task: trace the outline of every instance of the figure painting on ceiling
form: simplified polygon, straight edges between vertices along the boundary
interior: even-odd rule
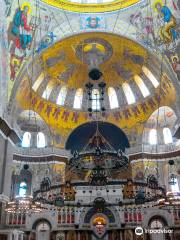
[[[38,45],[36,50],[34,51],[38,53],[38,54],[41,53],[42,50],[47,48],[48,47],[52,44],[53,44],[56,38],[56,34],[55,36],[53,32],[48,33],[43,39],[42,39]]]
[[[173,68],[176,74],[179,81],[180,81],[180,61],[178,55],[177,54],[171,57],[172,65]]]
[[[144,15],[140,12],[136,13],[138,14],[133,14],[131,15],[129,20],[131,24],[135,27],[136,31],[136,38],[145,45],[148,46],[152,46],[155,39],[153,27],[153,20],[152,16],[142,16]]]
[[[92,15],[90,16],[82,16],[80,19],[81,30],[82,29],[100,29],[104,30],[106,28],[105,19],[103,16],[96,16]]]
[[[23,3],[21,7],[16,10],[13,20],[12,25],[11,32],[15,38],[15,55],[21,57],[25,55],[26,55],[26,50],[30,48],[32,40],[32,36],[31,32],[32,28],[29,24],[28,26],[28,21],[27,19],[29,14],[31,10],[30,5],[29,3]]]
[[[11,82],[9,86],[9,89],[11,89],[13,85],[13,81],[14,81],[19,71],[24,58],[28,53],[30,49],[32,41],[32,32],[33,28],[28,23],[28,16],[31,12],[31,8],[30,3],[26,2],[21,5],[21,6],[17,8],[13,17],[13,19],[9,26],[8,37],[9,41],[10,59],[10,78]]]
[[[98,17],[89,17],[86,19],[87,23],[87,27],[94,29],[98,28],[100,25],[99,24],[100,18]]]
[[[154,6],[156,11],[158,12],[158,19],[160,19],[162,18],[163,23],[159,30],[160,41],[163,43],[169,44],[170,43],[178,38],[178,34],[176,30],[176,20],[171,11],[169,7],[165,5],[163,5],[161,1],[157,1]]]

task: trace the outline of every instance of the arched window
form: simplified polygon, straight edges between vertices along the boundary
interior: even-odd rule
[[[126,97],[126,99],[129,105],[130,104],[136,103],[135,102],[135,97],[131,89],[131,88],[128,83],[123,83],[122,86],[124,93]]]
[[[117,95],[115,89],[113,87],[109,87],[108,89],[108,93],[110,106],[111,109],[118,108],[119,107]]]
[[[19,186],[19,197],[26,197],[27,193],[27,183],[25,182],[21,182]]]
[[[171,191],[174,192],[179,192],[179,185],[177,177],[173,174],[172,173],[173,177],[173,180],[171,177],[171,181],[173,181],[173,184],[171,184]]]
[[[169,144],[173,142],[172,135],[170,129],[166,127],[167,128],[163,128],[163,132],[164,142],[165,144]]]
[[[155,218],[152,220],[151,221],[149,225],[150,229],[156,230],[165,228],[165,224],[162,218],[161,220],[161,217],[157,218],[159,217]],[[149,239],[154,240],[165,240],[165,233],[163,233],[163,231],[161,232],[153,232],[155,233],[151,234],[151,238]]]
[[[151,82],[156,89],[159,85],[159,82],[158,81],[152,73],[147,67],[143,66],[142,69],[143,72],[146,76]]]
[[[149,133],[149,143],[152,145],[156,145],[157,143],[157,130],[155,129],[151,129]]]
[[[37,239],[41,239],[46,240],[50,239],[50,232],[51,228],[48,222],[44,221],[41,221],[36,227],[36,229]]]
[[[136,75],[135,74],[134,79],[140,90],[143,96],[144,97],[148,97],[146,96],[150,95],[150,93],[148,89],[140,76]]]
[[[83,90],[84,89],[80,88],[76,90],[76,94],[75,95],[73,108],[78,109],[80,109],[82,105],[83,94]]]
[[[48,100],[52,91],[54,87],[55,86],[51,83],[53,82],[49,82],[47,86],[46,87],[46,88],[43,93],[42,98],[46,99],[47,100]]]
[[[164,227],[164,223],[160,220],[162,219],[155,219],[151,221],[150,226],[151,229],[160,229]]]
[[[25,132],[23,136],[22,145],[22,147],[30,147],[31,137],[31,133],[27,132]]]
[[[92,92],[92,110],[100,110],[100,94],[98,89],[93,89]]]
[[[40,132],[38,132],[37,137],[37,148],[44,148],[45,146],[45,137],[44,133]]]
[[[40,75],[34,83],[32,87],[33,90],[36,91],[37,91],[42,82],[43,82],[44,78],[44,73],[41,73]]]
[[[67,89],[64,85],[60,90],[56,103],[59,105],[64,105],[64,104],[66,97],[67,93]]]

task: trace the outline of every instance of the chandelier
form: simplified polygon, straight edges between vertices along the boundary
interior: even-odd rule
[[[80,177],[90,171],[91,173],[89,179],[90,185],[99,186],[108,185],[108,179],[111,179],[114,174],[124,170],[128,168],[129,164],[129,159],[121,149],[117,151],[113,148],[109,142],[103,137],[98,128],[98,121],[97,123],[97,128],[95,133],[84,148],[83,150],[79,152],[76,150],[72,153],[72,157],[69,159],[69,163],[68,170],[77,173]]]
[[[31,211],[34,212],[38,212],[36,213],[43,211],[44,208],[42,206],[40,202],[34,201],[32,196],[27,196],[29,197],[16,197],[14,201],[8,202],[6,206],[5,211],[9,213],[26,213]]]

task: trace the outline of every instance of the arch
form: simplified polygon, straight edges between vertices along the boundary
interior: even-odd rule
[[[97,122],[89,122],[91,123],[86,123],[79,126],[75,129],[72,132],[69,136],[67,140],[65,148],[69,150],[75,151],[76,150],[80,151],[89,141],[90,138],[95,134],[97,127]],[[99,122],[98,124],[99,130],[102,135],[116,150],[120,149],[124,152],[125,148],[129,148],[130,146],[128,139],[126,135],[123,131],[123,130],[117,127],[117,126],[110,123],[104,122]]]
[[[100,102],[100,94],[98,89],[93,89],[92,92],[92,110],[97,111],[95,110],[100,110],[101,105]]]
[[[31,133],[30,132],[26,132],[23,134],[22,147],[30,147],[31,141]]]
[[[73,108],[77,109],[81,109],[83,97],[83,90],[84,89],[80,88],[76,90],[74,101]]]
[[[84,218],[84,223],[90,223],[91,220],[93,216],[97,213],[95,209],[96,208],[93,208],[89,209]],[[110,224],[111,223],[115,223],[115,219],[114,215],[110,209],[106,208],[105,208],[102,214],[104,214],[107,218]]]
[[[18,196],[21,197],[26,197],[27,193],[27,183],[25,181],[21,181],[23,182],[20,182],[19,187],[19,192]]]
[[[56,104],[60,105],[64,105],[67,93],[67,87],[66,86],[62,86],[60,90],[59,94],[56,101]]]
[[[143,151],[148,151],[153,152],[151,151],[158,152],[164,152],[169,151],[169,148],[167,148],[167,145],[168,144],[173,143],[175,148],[179,148],[178,147],[176,140],[175,141],[174,139],[172,143],[172,135],[169,131],[170,130],[164,130],[164,132],[167,131],[169,132],[164,134],[167,134],[164,136],[171,136],[169,137],[165,137],[168,139],[165,139],[167,143],[166,145],[164,139],[163,129],[166,128],[173,129],[175,124],[177,120],[177,118],[176,114],[172,108],[168,106],[161,106],[161,107],[157,109],[151,114],[149,118],[146,122],[144,127],[142,140],[143,144]],[[157,143],[159,147],[157,149],[156,146],[155,141],[157,138]],[[157,133],[155,131],[156,129]],[[170,144],[169,147],[171,147]]]
[[[50,239],[50,235],[51,227],[49,222],[47,221],[39,221],[36,225],[36,239],[39,240],[48,240]]]
[[[40,132],[38,132],[37,137],[37,148],[44,148],[46,144],[45,141],[45,137],[44,133]]]
[[[161,209],[155,209],[151,211],[149,211],[144,215],[144,219],[142,223],[144,225],[141,227],[147,228],[149,227],[149,223],[154,219],[159,218],[159,219],[163,219],[163,220],[165,224],[165,226],[171,227],[172,225],[173,227],[173,216]]]
[[[126,99],[129,105],[130,104],[131,104],[135,103],[136,99],[135,101],[135,97],[129,84],[127,83],[123,83],[122,86],[123,91],[125,95]]]
[[[16,197],[23,197],[31,195],[31,190],[32,178],[32,174],[30,170],[29,169],[28,170],[29,166],[25,164],[23,169],[21,170],[19,175],[12,174],[12,182],[11,195],[13,198]]]
[[[115,89],[113,87],[109,87],[108,90],[108,94],[110,106],[111,110],[112,109],[118,108],[119,106],[117,95]]]
[[[52,226],[50,222],[50,221],[44,218],[40,218],[38,219],[33,223],[32,228],[34,230],[36,230],[37,226],[42,223],[44,222],[45,223],[48,225],[49,225],[51,231],[52,227]]]
[[[147,124],[153,128],[153,127],[156,128],[158,123],[158,127],[162,127],[162,129],[165,125],[170,127],[171,129],[173,126],[177,119],[176,115],[174,111],[171,107],[167,106],[161,106],[161,107],[155,110],[150,116],[146,123],[147,126]]]
[[[134,79],[142,94],[144,98],[150,95],[150,93],[147,87],[142,79],[139,75],[135,75],[134,78]]]

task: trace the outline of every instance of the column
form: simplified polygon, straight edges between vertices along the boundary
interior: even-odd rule
[[[9,233],[8,234],[8,240],[12,240],[12,232],[11,232]]]

